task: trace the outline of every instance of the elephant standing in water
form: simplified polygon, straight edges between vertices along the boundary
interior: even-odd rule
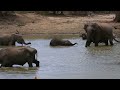
[[[18,46],[20,47],[12,47],[4,48],[0,50],[0,61],[1,67],[12,67],[14,65],[22,65],[22,66],[27,62],[29,66],[29,67],[33,67],[32,63],[35,63],[37,68],[38,66],[39,68],[39,61],[35,58],[37,53],[37,50],[34,48],[22,46]]]
[[[78,43],[74,43],[74,44],[69,41],[70,40],[65,40],[54,38],[50,41],[50,46],[74,46],[76,44]]]
[[[98,46],[98,43],[102,43],[101,42],[105,43],[106,47],[108,44],[108,40],[111,46],[112,44],[113,46],[113,39],[118,42],[120,42],[120,41],[116,40],[113,34],[113,27],[105,23],[87,23],[89,24],[85,24],[84,27],[85,30],[87,34],[87,39],[85,47],[90,46],[91,42],[95,43],[95,46]]]
[[[12,45],[15,46],[15,42],[16,42],[23,45],[24,43],[25,45],[32,44],[30,42],[26,43],[23,38],[20,34],[2,34],[4,35],[0,35],[0,45],[3,46],[8,46]]]

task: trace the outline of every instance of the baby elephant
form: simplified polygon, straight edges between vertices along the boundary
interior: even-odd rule
[[[34,48],[22,46],[20,47],[12,47],[4,48],[0,50],[0,61],[1,67],[12,67],[14,65],[22,65],[22,66],[27,62],[29,66],[29,67],[33,67],[32,63],[35,63],[37,68],[38,66],[39,68],[39,61],[37,61],[37,59],[35,57],[36,53],[37,55],[37,50]]]
[[[79,37],[82,37],[82,40],[86,40],[87,39],[87,35],[88,34],[84,33]]]
[[[69,41],[70,40],[65,40],[54,38],[50,41],[50,46],[74,46],[76,44],[78,43],[74,43],[74,44]]]

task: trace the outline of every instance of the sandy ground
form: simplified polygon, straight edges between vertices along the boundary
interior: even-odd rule
[[[57,17],[51,16],[43,16],[38,14],[32,13],[16,13],[16,16],[12,16],[8,18],[10,19],[0,19],[0,31],[1,35],[3,33],[15,33],[17,29],[21,34],[27,35],[30,34],[50,34],[48,35],[57,34],[79,34],[84,33],[84,28],[83,30],[84,23],[91,21],[92,22],[103,22],[111,24],[113,26],[117,26],[118,28],[119,29],[115,29],[114,32],[118,36],[120,36],[120,32],[119,27],[120,27],[120,23],[113,23],[112,20],[114,19],[115,15],[113,14],[102,15],[98,15],[86,17],[77,17],[79,16],[75,17],[76,16],[72,17],[64,17],[58,16],[60,17],[55,16]]]

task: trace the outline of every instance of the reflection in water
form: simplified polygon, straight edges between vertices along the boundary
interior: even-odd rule
[[[15,67],[16,66],[12,67],[4,67],[0,68],[0,74],[1,72],[0,77],[0,79],[34,79],[36,73],[39,68],[35,67],[31,68],[27,67],[19,67],[21,66]]]
[[[42,39],[35,37],[37,38],[32,39],[31,37],[30,39],[26,38],[26,41],[29,42],[29,40],[32,44],[29,46],[36,48],[38,51],[38,59],[40,62],[40,67],[38,68],[35,67],[31,68],[28,67],[28,64],[26,64],[22,67],[23,66],[14,66],[14,68],[0,68],[0,78],[7,79],[12,79],[16,78],[21,79],[34,79],[35,77],[39,77],[40,79],[49,78],[55,78],[59,79],[63,78],[94,78],[120,78],[120,44],[116,42],[114,46],[108,46],[102,45],[102,44],[97,47],[94,47],[94,44],[91,44],[91,46],[86,48],[85,46],[85,42],[87,41],[84,41],[80,38],[72,37],[74,38],[66,38],[68,39],[73,43],[77,42],[79,44],[74,46],[68,47],[62,46],[54,47],[50,47],[49,44],[51,39]]]

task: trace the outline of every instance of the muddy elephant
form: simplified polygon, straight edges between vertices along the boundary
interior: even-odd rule
[[[113,39],[118,42],[120,42],[120,41],[116,40],[113,34],[113,27],[111,25],[104,23],[89,23],[84,25],[84,30],[86,31],[87,35],[87,39],[85,47],[90,46],[91,42],[92,42],[96,45],[94,46],[98,46],[98,43],[105,43],[106,47],[108,44],[108,40],[110,44],[111,45],[115,45],[113,43]]]
[[[14,47],[16,42],[23,45],[24,43],[25,45],[32,44],[30,42],[26,43],[23,38],[20,34],[4,34],[0,35],[0,45],[3,46],[8,46],[13,45]]]
[[[36,56],[37,54],[37,50],[34,48],[30,47],[26,46],[28,47],[22,46],[18,46],[20,47],[10,47],[4,48],[0,50],[0,61],[1,67],[12,67],[14,65],[22,65],[22,66],[26,63],[28,63],[29,67],[33,67],[32,63],[35,63],[37,68],[38,66],[39,68],[39,61],[38,61]]]
[[[74,44],[69,41],[70,40],[65,40],[54,38],[50,41],[50,46],[74,46],[76,44],[78,43],[74,43]]]

